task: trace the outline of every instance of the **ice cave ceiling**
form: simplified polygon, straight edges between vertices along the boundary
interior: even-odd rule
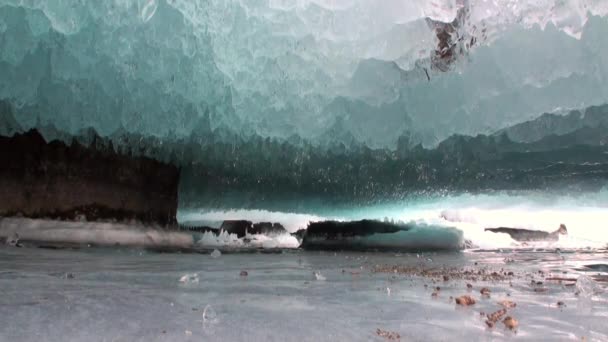
[[[608,103],[608,1],[602,0],[275,0],[0,0],[0,99],[11,103],[23,128],[49,123],[71,134],[91,126],[105,136],[121,130],[147,135],[186,137],[201,127],[201,120],[209,120],[212,128],[222,127],[240,134],[285,138],[296,135],[314,142],[354,139],[371,147],[395,147],[399,136],[407,134],[412,142],[432,146],[453,134],[489,133],[539,116],[545,112],[560,112]]]

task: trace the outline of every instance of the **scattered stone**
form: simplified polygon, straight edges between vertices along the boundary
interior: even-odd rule
[[[315,278],[315,280],[320,281],[325,281],[326,279],[326,277],[322,275],[319,271],[315,271],[314,273],[313,271],[313,274]]]
[[[467,289],[471,290],[473,287],[473,285],[469,283],[466,284]]]
[[[546,288],[534,288],[534,292],[541,293],[547,292],[549,290]]]
[[[514,308],[518,305],[514,302],[509,300],[503,300],[499,302],[498,303],[498,304],[506,308]]]
[[[503,321],[503,322],[508,329],[512,330],[516,329],[518,325],[518,321],[514,318],[510,316],[507,316]]]
[[[238,238],[242,238],[246,236],[247,232],[252,230],[252,222],[244,220],[224,220],[220,228],[221,231],[225,231],[230,234],[235,234]]]
[[[559,277],[548,277],[544,279],[547,281],[569,281],[576,282],[577,280],[577,278]]]
[[[65,279],[73,279],[75,278],[74,274],[68,272],[68,274],[67,272],[64,276]]]
[[[485,287],[481,289],[480,292],[483,296],[489,297],[491,292],[488,288]]]
[[[438,297],[438,292],[436,291],[432,291],[434,292],[430,295],[434,298]]]
[[[557,306],[561,308],[566,306],[564,302],[560,301],[558,301],[557,304]]]
[[[400,340],[400,335],[397,333],[384,330],[378,328],[376,331],[376,334],[380,337],[384,338],[384,339],[392,341],[396,341]]]
[[[457,297],[455,300],[456,304],[464,306],[474,305],[476,302],[474,298],[468,295],[462,295],[464,296]]]
[[[279,223],[264,222],[254,223],[252,229],[249,229],[248,232],[250,234],[261,234],[269,236],[276,236],[285,234],[289,234],[288,233],[284,226]]]
[[[398,265],[376,265],[371,269],[373,273],[383,273],[407,275],[427,278],[434,282],[435,282],[439,279],[446,281],[458,279],[459,280],[466,280],[474,282],[480,280],[489,282],[500,281],[506,281],[510,279],[502,273],[494,272],[490,272],[486,269],[474,270],[467,268],[427,268],[423,265],[414,266]]]
[[[243,269],[240,273],[241,278],[242,277],[246,277],[248,276],[248,272],[244,270]]]
[[[487,315],[487,318],[486,323],[490,328],[494,327],[495,323],[499,321],[507,312],[508,311],[504,308],[497,311]]]

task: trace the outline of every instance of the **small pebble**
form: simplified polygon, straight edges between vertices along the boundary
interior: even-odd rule
[[[476,302],[474,298],[468,295],[462,295],[464,296],[457,297],[455,300],[458,305],[467,306],[475,304]]]
[[[503,322],[508,329],[512,330],[516,329],[518,325],[518,321],[514,318],[510,316],[507,316],[503,321]]]
[[[514,308],[518,305],[514,302],[509,300],[505,300],[498,302],[498,304],[506,308]]]

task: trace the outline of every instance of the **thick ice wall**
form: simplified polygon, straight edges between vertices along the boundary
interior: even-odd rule
[[[558,108],[577,108],[608,102],[607,68],[608,3],[600,0],[575,1],[453,0],[436,1],[358,0],[268,1],[114,0],[110,1],[0,0],[0,97],[16,104],[19,123],[26,127],[49,122],[72,132],[91,125],[106,135],[118,129],[154,135],[188,135],[199,126],[200,117],[210,116],[212,127],[225,126],[233,130],[284,137],[294,134],[321,142],[351,137],[374,147],[393,146],[399,136],[408,132],[414,141],[431,145],[453,133],[489,132]],[[443,27],[459,52],[447,72],[438,71],[431,62],[441,43],[436,27]]]

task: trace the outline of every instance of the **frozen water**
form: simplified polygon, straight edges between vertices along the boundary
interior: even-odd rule
[[[312,249],[328,249],[337,250],[344,249],[367,250],[373,249],[382,250],[456,250],[464,248],[464,241],[462,232],[460,230],[445,226],[433,226],[420,223],[408,223],[409,230],[402,231],[391,233],[377,233],[363,236],[359,236],[338,238],[319,236],[306,236],[304,247]]]
[[[199,278],[197,273],[189,273],[191,274],[186,274],[182,276],[179,280],[180,283],[187,284],[195,284],[199,282]]]
[[[219,260],[193,254],[157,254],[128,249],[95,249],[54,251],[38,249],[1,247],[0,252],[0,318],[0,340],[17,341],[147,340],[264,341],[271,340],[296,341],[377,340],[377,329],[399,333],[403,340],[446,340],[455,341],[519,339],[524,340],[571,340],[604,341],[608,339],[608,298],[604,291],[587,300],[588,312],[577,309],[580,299],[570,281],[550,281],[549,277],[578,278],[584,274],[598,287],[605,289],[606,284],[597,282],[596,272],[581,271],[584,264],[608,264],[606,253],[580,251],[564,261],[554,253],[523,251],[512,253],[481,252],[467,253],[424,253],[434,261],[430,264],[414,254],[336,253],[289,252],[278,255],[254,254],[225,254]],[[510,280],[467,280],[452,276],[447,282],[440,278],[396,273],[371,272],[378,265],[398,265],[404,268],[439,269],[462,268],[516,273]],[[491,313],[501,308],[498,302],[509,299],[518,305],[507,312],[520,322],[516,335],[499,324],[493,329],[488,329],[480,312]],[[477,304],[466,308],[458,308],[450,298],[467,294],[477,298]],[[175,281],[182,275],[190,273],[203,275],[198,283],[186,287]],[[536,292],[530,280],[542,281],[545,292]],[[322,272],[326,281],[315,281],[310,278],[315,271]],[[484,286],[491,290],[490,298],[482,298],[478,292]],[[238,273],[244,268],[248,270],[249,276],[242,280]],[[69,273],[75,274],[72,279],[53,275]],[[215,311],[216,323],[206,324],[213,318],[210,308]],[[504,264],[506,255],[514,259],[514,263]],[[438,285],[440,289],[436,298],[430,296]],[[473,287],[469,293],[465,283],[471,283]],[[392,291],[387,297],[386,287]],[[558,307],[558,300],[566,304]]]
[[[207,305],[203,311],[203,323],[206,324],[215,324],[219,322],[217,315],[217,314],[211,305]]]
[[[127,131],[148,135],[189,137],[191,133],[207,134],[210,129],[220,128],[247,136],[251,134],[286,138],[296,134],[320,143],[351,137],[370,146],[394,146],[399,136],[411,133],[412,141],[432,145],[453,133],[475,134],[502,128],[560,108],[579,108],[608,101],[605,37],[608,33],[608,5],[602,0],[531,1],[439,0],[385,1],[363,0],[265,1],[147,0],[90,2],[75,0],[0,0],[0,75],[0,99],[8,100],[19,110],[18,123],[24,128],[51,123],[72,134],[91,125],[104,135]],[[451,65],[445,73],[431,63],[438,52],[445,54],[447,48]],[[443,43],[435,28],[448,27]]]
[[[211,211],[186,209],[179,213],[180,218],[211,218],[216,221],[238,218],[255,221],[262,220],[264,214],[275,222],[288,222],[285,226],[289,231],[293,232],[306,227],[309,222],[331,220],[339,221],[369,219],[411,222],[417,228],[409,234],[405,231],[403,238],[398,241],[392,238],[370,238],[367,243],[408,243],[422,245],[429,241],[445,246],[456,245],[464,240],[472,242],[476,247],[485,249],[542,248],[557,249],[605,248],[608,244],[608,231],[605,224],[608,220],[608,187],[595,192],[585,192],[555,195],[548,193],[529,191],[496,192],[485,194],[467,194],[436,197],[421,198],[381,205],[361,206],[354,209],[326,208],[311,207],[306,213],[298,213],[252,210],[239,210],[237,216],[230,210],[224,212],[216,210]],[[488,227],[511,227],[554,232],[562,223],[567,226],[568,236],[560,236],[559,241],[529,243],[526,247],[506,234],[498,234],[483,230]],[[444,228],[454,227],[462,232],[462,236],[457,236]],[[280,246],[287,247],[291,246],[287,243]]]
[[[579,277],[576,284],[576,288],[578,292],[578,295],[585,298],[589,298],[602,292],[602,289],[591,279],[587,276],[584,275]]]
[[[604,224],[608,222],[607,193],[604,189],[596,192],[556,196],[535,192],[497,192],[490,194],[466,195],[425,198],[404,202],[347,209],[330,208],[320,209],[311,208],[309,214],[299,213],[239,210],[237,218],[256,221],[266,212],[273,222],[286,223],[286,228],[292,232],[304,228],[312,221],[330,220],[391,219],[397,221],[409,222],[415,228],[408,232],[372,236],[352,243],[370,246],[406,246],[410,248],[436,246],[455,249],[465,241],[470,241],[475,247],[485,249],[541,248],[565,250],[587,248],[595,249],[608,247],[608,232]],[[151,247],[196,248],[206,249],[237,248],[295,248],[299,246],[298,240],[293,236],[286,234],[274,236],[249,235],[239,239],[236,235],[223,232],[218,235],[207,232],[203,234],[155,229],[151,229],[138,225],[107,223],[63,222],[23,219],[0,218],[0,237],[7,239],[18,232],[20,240],[106,245],[133,245]],[[513,240],[506,234],[500,234],[484,231],[486,227],[511,227],[549,231],[555,231],[563,223],[568,227],[568,236],[560,236],[559,241],[527,243],[527,246]],[[180,217],[211,217],[217,221],[236,218],[233,211],[188,211],[180,213]]]
[[[219,250],[215,249],[214,249],[211,254],[211,256],[214,260],[215,259],[219,258],[222,254]]]

